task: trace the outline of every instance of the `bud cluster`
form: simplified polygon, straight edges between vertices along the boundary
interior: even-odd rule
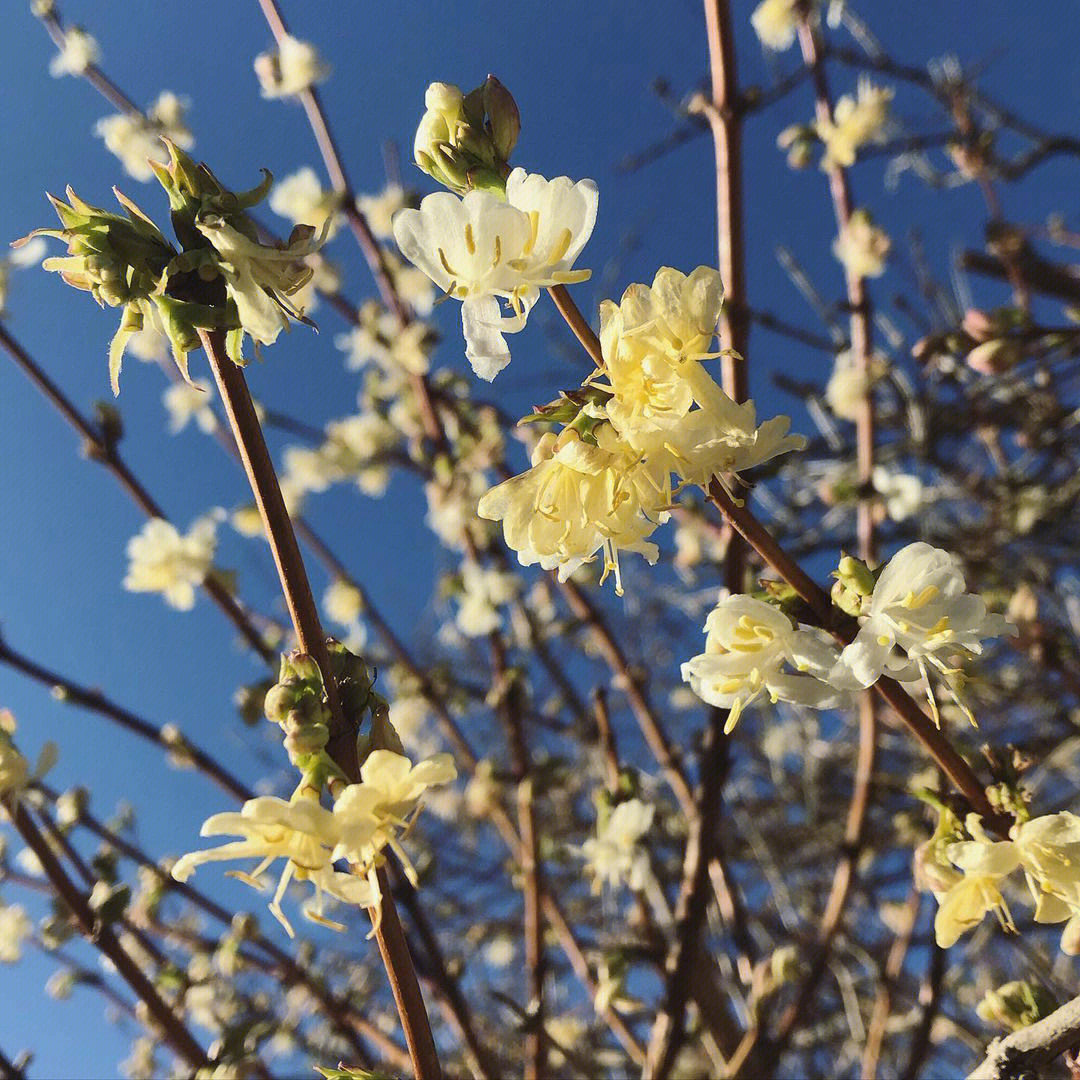
[[[494,76],[489,75],[481,86],[465,95],[457,86],[438,82],[430,84],[425,95],[425,111],[417,130],[414,146],[414,158],[417,165],[437,181],[458,194],[474,189],[503,192],[509,170],[508,161],[520,134],[520,117],[514,98]]]

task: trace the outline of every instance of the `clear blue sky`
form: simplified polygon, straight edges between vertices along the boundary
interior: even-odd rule
[[[552,2],[350,3],[311,0],[285,5],[295,35],[315,41],[335,69],[323,96],[356,188],[372,192],[383,185],[382,144],[390,139],[409,149],[427,82],[437,79],[473,86],[491,70],[514,92],[524,128],[515,160],[535,172],[595,178],[600,188],[599,224],[580,264],[613,273],[612,295],[666,263],[685,269],[715,260],[712,150],[699,138],[634,176],[618,173],[617,161],[668,133],[674,121],[648,88],[660,76],[680,95],[704,77],[705,52],[699,3]],[[240,728],[227,701],[236,686],[260,670],[236,645],[232,630],[205,598],[192,613],[175,614],[156,596],[122,592],[125,543],[143,522],[106,472],[77,458],[75,437],[8,362],[0,360],[0,624],[13,646],[159,721],[171,720],[202,741],[216,740],[223,758],[255,782],[247,756],[256,737]],[[68,0],[63,17],[86,26],[102,43],[105,70],[136,101],[146,105],[164,88],[190,97],[197,155],[235,188],[253,185],[262,166],[280,176],[318,161],[300,108],[260,99],[250,60],[272,42],[254,1],[189,0],[182,4]],[[81,80],[50,78],[45,68],[54,48],[22,0],[8,0],[0,48],[2,70],[0,239],[53,223],[43,192],[71,185],[88,201],[107,205],[113,183],[163,218],[159,189],[127,179],[90,129],[109,107]],[[866,0],[857,7],[895,57],[913,64],[952,50],[966,63],[986,62],[984,87],[1026,116],[1067,131],[1080,111],[1072,3],[953,0],[911,5]],[[28,753],[51,737],[62,747],[54,784],[88,783],[100,815],[125,798],[140,810],[140,837],[153,852],[182,851],[223,797],[191,775],[162,772],[159,754],[94,718],[58,706],[43,690],[0,668],[0,705],[14,709]],[[819,171],[789,172],[773,143],[780,128],[812,115],[807,89],[752,121],[745,141],[750,302],[810,326],[802,301],[774,260],[777,244],[790,246],[827,290],[839,289],[839,270],[827,252],[834,230]],[[310,510],[403,633],[430,619],[428,586],[437,556],[422,523],[423,500],[405,480],[382,502],[332,495],[313,501]],[[242,478],[199,434],[166,435],[159,372],[130,360],[123,380],[124,454],[181,527],[209,506],[246,502]],[[35,958],[18,968],[0,968],[0,1045],[9,1055],[28,1045],[38,1053],[34,1076],[109,1075],[125,1048],[85,991],[66,1004],[53,1004],[42,991],[46,966]],[[116,319],[51,276],[32,269],[13,281],[10,328],[82,407],[109,395],[104,355]],[[250,373],[257,397],[319,423],[352,411],[355,388],[331,342],[340,325],[324,307],[319,338],[298,329]],[[903,250],[906,230],[921,230],[934,263],[942,268],[955,244],[975,242],[983,207],[970,186],[932,198],[909,176],[886,193],[877,162],[855,170],[854,188]],[[497,385],[511,407],[522,409],[555,389],[540,318],[514,342],[515,362]],[[751,384],[764,413],[792,407],[767,390],[771,371],[822,375],[825,360],[757,330],[750,349]],[[1050,165],[1008,200],[1006,212],[1028,222],[1060,208],[1076,223],[1076,187],[1066,166]],[[223,530],[219,563],[236,568],[242,595],[265,608],[277,601],[271,564]],[[749,28],[750,0],[735,0],[741,79],[763,83],[797,63],[794,52],[766,62]],[[360,299],[369,286],[345,232],[330,251],[347,266],[346,293]],[[438,314],[447,334],[436,361],[464,371],[455,304]],[[924,130],[933,112],[926,98],[900,92],[896,112]],[[880,301],[907,287],[911,276],[902,258],[874,290]],[[426,191],[431,184],[405,164],[407,179]],[[583,304],[600,299],[591,283],[578,289]],[[837,73],[835,92],[850,90],[854,79]]]

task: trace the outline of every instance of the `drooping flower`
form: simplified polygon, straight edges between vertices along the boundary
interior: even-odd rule
[[[846,167],[853,165],[859,148],[869,142],[879,142],[883,140],[889,117],[889,105],[894,95],[892,89],[876,86],[863,75],[857,83],[857,96],[843,95],[835,105],[832,120],[817,121],[815,130],[827,149],[822,162],[823,169],[835,166]]]
[[[884,273],[886,260],[891,247],[891,240],[885,231],[875,225],[871,216],[865,210],[856,210],[851,215],[847,224],[833,243],[833,253],[851,276],[858,278],[879,277]]]
[[[338,223],[335,215],[340,203],[340,197],[334,191],[323,189],[316,173],[309,165],[278,181],[271,191],[268,202],[272,211],[295,224],[306,224],[318,231],[327,226],[326,237],[330,238],[336,230]]]
[[[1035,921],[1041,923],[1067,922],[1061,941],[1061,950],[1073,956],[1079,951],[1080,919],[1080,818],[1067,811],[1032,819],[1013,827],[1011,833],[1035,906]]]
[[[704,702],[729,711],[724,731],[731,732],[745,707],[765,694],[773,702],[784,701],[820,709],[834,707],[842,702],[844,696],[825,681],[838,657],[824,634],[809,628],[798,628],[784,613],[764,601],[738,593],[722,598],[706,619],[706,651],[681,665],[682,678]]]
[[[800,0],[762,0],[754,10],[751,16],[751,24],[762,45],[766,48],[775,51],[784,51],[794,43],[800,16]]]
[[[332,869],[330,855],[338,839],[337,822],[332,814],[312,799],[300,797],[287,802],[276,797],[262,796],[245,802],[240,812],[230,812],[213,815],[202,825],[201,836],[237,835],[243,838],[212,849],[184,854],[173,866],[172,875],[177,881],[185,882],[199,865],[211,861],[256,858],[260,862],[251,874],[234,871],[233,875],[257,888],[259,875],[280,857],[287,860],[270,905],[271,911],[291,937],[294,933],[280,906],[280,902],[290,881],[295,877],[302,880],[315,879]]]
[[[327,224],[320,235],[309,225],[295,225],[287,242],[280,246],[263,244],[246,236],[222,217],[207,214],[198,219],[195,226],[209,240],[219,257],[215,264],[225,281],[227,295],[235,303],[242,328],[257,344],[272,344],[283,329],[288,329],[289,317],[298,318],[302,315],[286,299],[299,291],[312,277],[313,269],[305,259],[317,251],[325,240]]]
[[[195,587],[202,583],[212,568],[216,541],[216,520],[212,515],[198,519],[187,534],[180,534],[174,525],[160,518],[150,519],[138,534],[131,538],[127,546],[128,571],[122,585],[126,590],[136,592],[161,592],[167,604],[179,610],[191,610],[195,601]]]
[[[263,97],[272,98],[297,95],[326,79],[330,73],[330,67],[321,58],[312,44],[298,40],[290,35],[286,35],[279,41],[277,49],[260,54],[255,58],[254,67]]]
[[[643,888],[650,872],[648,854],[640,842],[651,827],[656,808],[635,798],[620,803],[615,807],[599,829],[596,837],[587,839],[579,850],[593,879],[594,891],[598,892],[606,885],[615,888],[624,883],[634,890]]]
[[[837,686],[870,687],[883,673],[906,682],[928,677],[927,665],[932,665],[948,678],[958,673],[949,660],[952,654],[970,656],[982,653],[982,640],[1016,632],[1016,628],[999,615],[989,613],[982,598],[968,592],[960,563],[954,555],[918,541],[898,551],[881,572],[870,599],[869,610],[854,641],[845,648],[830,678]]]
[[[616,592],[622,592],[618,550],[635,551],[655,563],[659,550],[645,539],[667,518],[671,500],[670,479],[664,466],[651,466],[641,454],[619,438],[612,427],[602,424],[597,430],[595,445],[585,442],[569,427],[558,436],[545,433],[534,450],[532,468],[494,487],[481,498],[476,512],[484,519],[502,521],[506,542],[524,566],[539,563],[544,570],[557,569],[562,581],[602,550],[604,557],[603,580],[610,571],[615,576]]]
[[[571,269],[595,224],[598,194],[591,179],[575,183],[563,176],[549,181],[519,168],[510,173],[506,183],[506,202],[490,191],[470,191],[462,198],[444,191],[426,196],[418,209],[401,209],[393,219],[394,236],[401,252],[447,294],[462,300],[462,319],[467,358],[478,375],[490,382],[511,358],[503,334],[521,331],[542,287],[586,280],[591,272]],[[501,315],[499,299],[507,301],[514,314]]]
[[[61,77],[67,75],[82,76],[89,67],[99,62],[101,58],[100,48],[96,40],[79,26],[69,26],[64,33],[64,41],[59,52],[49,61],[49,72],[54,77]]]
[[[934,925],[937,944],[942,948],[949,948],[966,932],[979,924],[987,913],[994,911],[1004,929],[1015,930],[1009,910],[1001,893],[1001,882],[1020,865],[1019,851],[1012,841],[992,841],[979,827],[976,816],[970,814],[967,825],[968,832],[976,839],[950,844],[946,850],[947,857],[962,873],[962,877],[938,897],[939,906]]]
[[[168,157],[163,138],[167,138],[183,149],[191,149],[195,140],[185,122],[186,101],[170,91],[163,91],[144,114],[120,113],[100,119],[95,126],[95,133],[102,138],[107,149],[119,159],[126,172],[138,181],[147,182],[155,176],[149,161],[166,162]]]

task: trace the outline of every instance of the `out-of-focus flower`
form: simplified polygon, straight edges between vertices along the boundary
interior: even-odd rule
[[[891,247],[891,240],[885,231],[875,225],[869,213],[863,210],[856,210],[851,215],[847,224],[833,243],[833,253],[851,276],[858,278],[878,277],[884,273],[886,260]]]
[[[212,568],[216,542],[216,517],[208,516],[197,520],[186,535],[180,534],[174,525],[160,518],[151,519],[127,544],[128,571],[123,583],[125,590],[137,592],[160,592],[169,605],[179,610],[191,610],[195,601],[195,587],[202,583]]]
[[[327,78],[331,69],[321,58],[313,45],[296,39],[290,35],[286,35],[279,41],[277,50],[260,54],[255,58],[254,66],[263,97],[270,98],[297,95]]]
[[[898,522],[914,516],[922,505],[924,497],[924,485],[916,475],[897,472],[883,465],[873,467],[872,483],[876,492],[883,497],[887,514],[890,519]]]
[[[615,888],[625,883],[634,891],[643,888],[650,872],[648,853],[640,842],[652,825],[655,807],[638,799],[630,799],[617,805],[600,827],[596,838],[589,838],[581,847],[580,852],[593,879],[594,891],[598,892],[606,885]]]
[[[892,89],[875,86],[866,76],[859,76],[856,96],[843,95],[835,105],[832,120],[817,121],[815,130],[827,149],[821,165],[825,168],[837,166],[846,167],[853,165],[859,148],[869,142],[883,141],[889,117],[889,106],[894,95]]]
[[[390,182],[380,193],[373,195],[359,195],[356,200],[357,209],[363,214],[373,234],[381,240],[390,240],[393,236],[392,220],[395,213],[408,205],[409,198],[407,193],[400,184]]]
[[[167,138],[186,151],[194,146],[194,138],[185,121],[186,101],[170,91],[163,91],[144,114],[121,113],[102,118],[95,124],[95,133],[102,138],[107,149],[119,159],[126,172],[136,180],[146,182],[154,178],[153,170],[149,164],[151,160],[163,163],[169,159],[163,138]]]
[[[23,907],[17,904],[0,904],[0,963],[16,963],[21,959],[23,943],[31,936],[33,926]]]
[[[210,434],[217,428],[217,421],[212,405],[214,398],[210,384],[202,380],[194,380],[190,383],[184,382],[175,382],[163,391],[163,402],[170,418],[169,429],[172,434],[180,433],[192,419],[204,434]]]
[[[315,172],[309,165],[304,167],[276,182],[269,196],[268,203],[273,212],[293,223],[309,225],[320,232],[325,224],[328,239],[337,231],[338,220],[335,216],[340,204],[340,198],[334,191],[323,189]]]
[[[751,24],[762,45],[772,51],[784,51],[794,43],[800,17],[799,0],[762,0],[754,10],[751,16]]]
[[[100,48],[96,40],[79,26],[69,26],[64,33],[64,42],[58,53],[49,61],[49,72],[54,77],[61,77],[66,75],[81,76],[86,72],[87,68],[98,63],[101,58]]]

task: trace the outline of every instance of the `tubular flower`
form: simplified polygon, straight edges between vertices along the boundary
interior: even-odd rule
[[[968,592],[959,560],[949,553],[918,541],[900,550],[882,570],[870,599],[869,611],[855,640],[844,649],[830,678],[837,686],[869,687],[884,673],[907,683],[928,677],[928,663],[938,669],[948,681],[962,673],[950,663],[952,654],[971,655],[982,653],[982,639],[1016,633],[1016,628],[999,615],[988,613],[983,599]],[[930,692],[931,706],[936,718],[936,705]],[[973,723],[970,712],[958,701]]]
[[[685,482],[706,486],[717,473],[737,472],[804,445],[802,437],[787,435],[789,420],[785,417],[773,418],[757,429],[754,403],[736,404],[713,380],[701,362],[721,355],[711,349],[724,298],[719,273],[702,265],[687,275],[666,266],[657,272],[652,287],[635,283],[627,288],[619,305],[606,301],[601,307],[601,343],[605,376],[612,396],[605,406],[606,414],[620,434],[634,447],[656,457],[666,457],[669,467]]]
[[[617,594],[623,594],[618,555],[619,549],[638,552],[653,564],[659,555],[656,546],[645,539],[667,518],[671,500],[670,481],[665,469],[650,465],[641,454],[621,440],[608,424],[598,427],[595,445],[583,441],[574,429],[566,428],[557,438],[552,432],[541,437],[533,453],[533,468],[494,487],[480,499],[477,510],[481,518],[503,522],[505,539],[523,566],[539,563],[544,570],[557,569],[562,581],[602,550],[604,555],[602,582],[609,572],[614,574]]]
[[[394,237],[402,253],[448,295],[461,299],[466,355],[476,374],[490,382],[511,359],[503,334],[521,331],[541,288],[586,280],[591,271],[571,269],[594,227],[599,193],[591,179],[574,182],[563,176],[549,181],[516,168],[506,181],[506,202],[490,191],[471,190],[463,198],[441,191],[423,198],[419,209],[401,209],[393,218]],[[513,315],[501,315],[499,298],[510,304]]]
[[[1035,921],[1041,923],[1067,922],[1061,943],[1062,950],[1071,955],[1076,955],[1080,925],[1080,818],[1068,812],[1039,817],[1013,827],[1011,833],[1035,906]]]
[[[337,824],[333,815],[312,799],[301,797],[288,802],[275,797],[263,796],[247,801],[240,811],[217,814],[206,820],[201,829],[201,836],[238,835],[243,838],[213,849],[185,854],[173,865],[172,876],[179,881],[186,881],[198,866],[205,862],[250,858],[260,859],[259,864],[251,874],[233,871],[233,875],[258,889],[258,877],[277,858],[286,858],[286,863],[269,908],[291,937],[295,935],[279,904],[291,879],[311,879],[326,888],[326,872],[332,872],[330,854],[337,841]]]
[[[178,610],[191,610],[195,601],[195,587],[204,581],[211,569],[216,543],[216,525],[214,517],[204,517],[195,522],[188,534],[183,535],[169,522],[159,518],[151,519],[136,536],[132,537],[127,546],[129,565],[123,586],[126,590],[136,592],[160,592],[169,605]]]
[[[824,634],[796,627],[785,614],[764,601],[737,593],[721,599],[706,620],[706,650],[682,665],[682,678],[700,698],[710,705],[729,710],[724,732],[732,731],[745,707],[764,694],[773,702],[785,701],[821,709],[840,705],[844,696],[824,681],[837,659]]]
[[[1018,849],[1012,841],[992,841],[982,830],[975,815],[969,815],[966,829],[977,839],[950,844],[946,850],[947,859],[963,873],[961,879],[938,896],[939,906],[935,919],[935,937],[939,947],[948,948],[964,933],[978,925],[987,913],[993,911],[1004,929],[1016,930],[1000,889],[1001,881],[1021,865]]]

